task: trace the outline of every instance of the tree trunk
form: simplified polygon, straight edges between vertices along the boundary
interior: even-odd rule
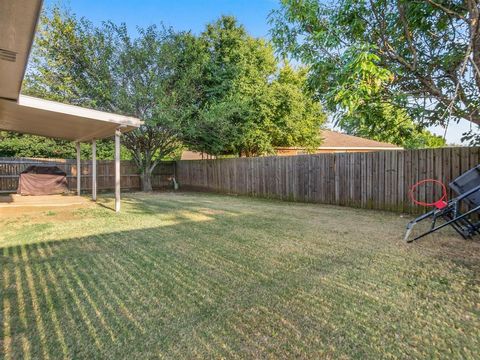
[[[153,190],[152,187],[152,183],[151,179],[152,175],[151,171],[148,170],[150,169],[144,169],[141,175],[142,191],[146,192],[150,192]]]

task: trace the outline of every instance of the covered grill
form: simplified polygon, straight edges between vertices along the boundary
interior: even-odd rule
[[[30,166],[20,174],[20,175],[17,193],[21,195],[45,195],[62,194],[68,192],[67,174],[56,166]]]

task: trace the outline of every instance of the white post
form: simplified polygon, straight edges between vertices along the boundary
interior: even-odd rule
[[[81,194],[81,163],[80,146],[80,142],[76,142],[76,147],[77,165],[77,195],[80,196]]]
[[[115,211],[118,212],[120,211],[120,187],[121,189],[120,182],[120,137],[121,133],[119,129],[116,129],[115,132]]]
[[[97,169],[96,150],[96,140],[93,140],[92,143],[92,198],[95,202],[97,198]]]

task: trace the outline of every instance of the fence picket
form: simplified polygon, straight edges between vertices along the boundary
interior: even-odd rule
[[[412,205],[407,195],[409,187],[414,183],[427,177],[438,178],[446,183],[479,163],[480,147],[466,147],[422,150],[410,150],[389,152],[322,154],[281,157],[239,158],[215,160],[187,160],[177,162],[177,177],[184,189],[192,188],[209,191],[234,193],[288,200],[345,205],[366,208],[412,212],[418,212],[423,209]],[[419,195],[419,199],[431,201],[438,193],[426,193],[423,189]]]
[[[68,159],[45,159],[23,158],[0,158],[0,193],[7,193],[16,192],[18,185],[18,179],[21,172],[31,165],[40,165],[57,166],[67,173],[67,182],[70,190],[76,190],[76,160]],[[98,160],[97,167],[98,191],[114,190],[114,180],[113,161],[109,160]],[[139,190],[141,185],[140,178],[135,164],[130,161],[122,161],[121,186],[123,190]],[[170,186],[173,173],[174,162],[162,162],[154,171],[152,178],[152,183],[153,187],[158,189]],[[87,160],[83,160],[81,164],[82,182],[82,189],[86,191],[91,190],[91,162]]]

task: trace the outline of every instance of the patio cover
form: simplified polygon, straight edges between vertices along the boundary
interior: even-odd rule
[[[36,98],[20,95],[20,92],[42,5],[42,0],[0,0],[0,130],[14,131],[16,132],[75,141],[77,146],[77,194],[81,193],[80,142],[92,141],[92,198],[96,199],[97,186],[96,181],[96,140],[103,138],[115,136],[115,211],[120,211],[120,134],[139,127],[143,123],[138,119],[131,117],[103,112]]]
[[[6,130],[29,134],[82,142],[114,136],[115,129],[119,128],[121,132],[128,132],[140,126],[141,122],[136,118],[88,109],[76,106],[68,105],[56,102],[20,95],[18,102],[4,99],[0,99],[0,130]]]

